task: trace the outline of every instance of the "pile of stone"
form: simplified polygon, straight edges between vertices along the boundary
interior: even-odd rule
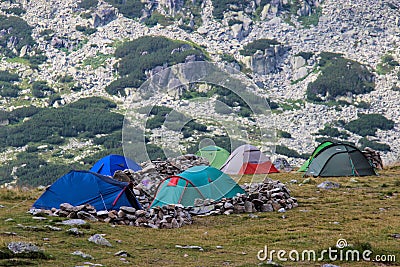
[[[363,153],[370,162],[372,163],[375,168],[379,169],[383,169],[383,163],[379,152],[374,150],[374,149],[367,147],[365,147],[364,151],[362,151]]]
[[[141,190],[145,192],[147,196],[152,197],[155,193],[157,189],[158,184],[165,178],[169,176],[178,174],[193,166],[205,165],[209,165],[209,162],[205,159],[192,154],[187,154],[175,158],[171,158],[166,160],[147,161],[141,164],[142,170],[135,172],[125,172],[129,177],[132,182],[136,185],[136,189]]]
[[[205,216],[210,215],[218,215],[222,214],[229,215],[233,213],[273,212],[274,211],[284,212],[289,209],[296,208],[298,205],[297,199],[290,196],[290,190],[281,182],[267,178],[261,183],[255,183],[243,186],[247,194],[239,194],[231,199],[225,198],[219,201],[197,199],[194,206],[186,209],[193,215],[201,215]]]
[[[147,210],[137,210],[132,207],[122,206],[119,210],[103,211],[97,211],[92,205],[86,204],[87,205],[73,206],[68,203],[61,204],[59,209],[54,208],[51,210],[31,210],[31,213],[36,215],[41,214],[52,216],[66,217],[72,219],[80,219],[88,221],[100,221],[117,225],[125,225],[154,228],[164,228],[168,229],[181,227],[185,225],[192,224],[192,218],[189,212],[184,209],[182,205],[169,205],[161,207],[157,207]]]
[[[135,172],[131,170],[117,171],[113,174],[113,179],[126,182],[132,182],[134,186],[133,192],[144,209],[148,209],[153,199],[159,184],[162,180],[170,176],[180,173],[193,166],[205,165],[209,165],[209,162],[204,158],[191,154],[187,154],[174,158],[170,158],[166,160],[161,160],[147,161],[141,164],[142,170]]]

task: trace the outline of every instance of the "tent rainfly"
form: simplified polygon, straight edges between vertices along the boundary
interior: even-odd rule
[[[68,203],[74,206],[89,204],[95,207],[97,211],[104,210],[118,210],[122,206],[126,206],[133,207],[137,209],[143,209],[133,193],[132,184],[115,180],[109,177],[88,171],[71,171],[54,182],[36,201],[33,205],[33,208],[46,209],[59,208],[61,203]]]
[[[316,155],[324,148],[333,144],[334,143],[330,141],[327,141],[323,142],[315,148],[315,149],[311,155],[303,164],[298,170],[298,172],[306,172],[308,168],[309,165]]]
[[[92,172],[94,172],[100,174],[109,176],[113,176],[115,172],[115,171],[120,170],[130,169],[134,171],[138,171],[142,169],[136,162],[129,158],[120,155],[116,155],[113,154],[106,156],[96,162],[90,170]]]
[[[338,143],[336,144],[332,144],[323,148],[313,159],[309,165],[307,170],[305,176],[323,177],[346,176],[361,176],[376,175],[373,167],[363,153],[357,148],[348,144]]]
[[[194,206],[195,199],[208,199],[219,200],[222,198],[232,198],[238,193],[245,194],[245,191],[230,177],[214,167],[208,166],[194,166],[179,174],[167,178],[160,182],[153,201],[150,207],[162,206],[170,204],[180,204],[184,206]]]
[[[207,146],[200,149],[200,150],[196,152],[196,155],[205,158],[210,162],[210,166],[214,167],[218,169],[223,165],[228,158],[229,156],[229,152],[223,148],[216,146]]]
[[[250,145],[246,144],[239,147],[235,149],[227,160],[221,168],[221,172],[222,171],[227,174],[231,174],[235,175],[240,174],[260,174],[277,173],[279,172],[276,168],[272,163],[269,157],[262,153],[257,147]]]

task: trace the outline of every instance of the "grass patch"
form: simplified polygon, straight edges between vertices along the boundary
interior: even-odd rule
[[[317,7],[314,11],[313,13],[308,16],[301,16],[300,15],[299,20],[304,27],[307,28],[311,28],[309,27],[314,26],[318,25],[319,19],[319,18],[322,14],[322,9],[321,7]]]
[[[25,58],[17,57],[13,57],[15,58],[8,58],[7,57],[6,62],[13,63],[17,63],[25,65],[28,65],[29,67],[30,63],[29,60]]]
[[[106,60],[112,57],[112,55],[109,55],[101,53],[98,52],[95,57],[90,57],[85,59],[82,63],[83,66],[90,66],[94,69],[96,69],[100,67],[105,65]]]
[[[245,214],[235,214],[228,216],[194,217],[194,224],[178,229],[163,230],[123,226],[112,227],[108,224],[98,222],[90,223],[90,228],[82,230],[85,236],[71,236],[65,232],[71,227],[56,224],[65,218],[53,218],[43,221],[36,221],[26,212],[41,192],[36,190],[25,192],[21,190],[15,193],[20,196],[15,199],[4,199],[5,190],[0,190],[0,204],[6,206],[0,209],[0,233],[15,232],[16,236],[0,234],[0,244],[6,244],[12,241],[27,241],[37,244],[43,248],[46,255],[51,255],[50,259],[6,259],[0,261],[1,266],[12,266],[12,262],[35,266],[73,266],[80,265],[87,260],[69,254],[77,250],[90,254],[96,259],[90,261],[107,266],[114,266],[118,258],[111,255],[120,250],[124,250],[133,256],[125,258],[130,262],[126,266],[221,266],[225,265],[238,266],[267,266],[265,262],[257,261],[257,252],[268,245],[268,249],[283,249],[289,251],[293,249],[300,251],[313,249],[317,251],[334,246],[339,238],[345,239],[356,248],[361,248],[367,244],[371,247],[374,254],[393,254],[400,258],[399,240],[390,236],[400,230],[400,201],[398,196],[400,169],[394,167],[380,172],[380,176],[366,177],[357,177],[358,183],[351,182],[349,177],[333,178],[312,178],[313,183],[300,185],[288,183],[295,178],[300,183],[303,179],[301,173],[282,173],[267,175],[271,178],[287,184],[292,196],[297,198],[300,207],[283,213],[257,213],[258,218],[252,218]],[[87,241],[87,237],[96,233],[103,234],[113,244],[112,248],[98,246]],[[17,227],[17,224],[44,228],[45,224],[61,227],[64,231],[27,231]],[[325,180],[341,183],[341,188],[334,190],[320,190],[315,186]],[[336,262],[325,261],[340,266],[378,266],[373,262]],[[310,266],[311,262],[277,262],[284,266]],[[197,245],[203,247],[204,251],[176,248],[175,245]],[[245,175],[239,179],[239,183],[251,182],[252,176]],[[391,192],[391,197],[381,198],[381,195]],[[263,180],[266,175],[258,175],[257,180]],[[15,220],[6,222],[7,217]],[[45,243],[43,237],[49,238]]]

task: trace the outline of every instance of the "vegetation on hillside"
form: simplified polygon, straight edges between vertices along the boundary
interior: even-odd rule
[[[237,10],[235,11],[244,10],[246,7],[250,6],[251,1],[247,0],[243,1],[239,0],[212,0],[213,8],[213,16],[218,20],[222,20],[224,17],[224,13],[231,10]]]
[[[376,70],[378,74],[384,75],[390,72],[396,68],[394,67],[400,66],[400,63],[396,60],[394,59],[393,55],[389,54],[385,54],[381,59],[381,61],[377,66]]]
[[[10,72],[6,70],[4,71],[0,71],[0,96],[5,97],[17,97],[19,92],[21,89],[18,85],[14,84],[14,83],[19,81],[20,79],[18,75],[14,73],[10,73]]]
[[[8,16],[0,15],[0,29],[2,32],[2,38],[0,38],[0,53],[10,58],[18,57],[22,48],[27,47],[35,51],[35,55],[30,55],[26,54],[22,56],[29,61],[31,67],[36,68],[40,64],[44,62],[48,58],[35,48],[36,44],[32,37],[32,27],[28,25],[26,21],[18,17],[14,16]]]
[[[344,131],[339,131],[337,128],[327,125],[322,129],[321,129],[316,133],[319,135],[331,137],[336,138],[346,139],[350,136]]]
[[[123,116],[112,111],[116,108],[115,103],[98,97],[92,97],[79,100],[59,108],[39,108],[32,106],[19,108],[10,112],[0,111],[0,121],[8,120],[9,125],[0,127],[0,145],[3,150],[10,146],[17,147],[26,146],[26,151],[18,153],[15,160],[9,161],[0,166],[0,184],[12,181],[14,175],[18,177],[18,184],[35,186],[51,184],[59,177],[72,169],[89,169],[94,162],[109,154],[123,154],[121,132],[123,121]],[[65,144],[70,137],[75,137],[84,140],[92,139],[94,144],[103,147],[100,151],[80,160],[80,163],[64,162],[79,155],[79,152],[72,151],[66,152],[57,148],[60,145]],[[162,149],[152,144],[145,144],[150,159],[165,158]],[[144,136],[143,131],[139,136]],[[14,167],[16,171],[12,172]]]
[[[75,29],[78,31],[82,32],[87,35],[90,35],[98,31],[96,30],[98,29],[94,28],[87,27],[85,26],[77,25],[76,24]]]
[[[343,126],[345,129],[361,136],[375,136],[377,129],[384,130],[389,130],[393,129],[395,124],[394,121],[388,119],[384,116],[380,114],[359,114],[358,119],[351,121]]]
[[[231,114],[235,112],[240,116],[245,117],[250,117],[255,112],[261,112],[266,110],[268,105],[270,109],[276,109],[280,106],[278,104],[268,99],[261,97],[250,92],[245,91],[241,92],[240,96],[231,90],[225,88],[217,85],[213,85],[210,90],[204,92],[200,92],[196,86],[192,86],[189,90],[184,91],[181,97],[184,99],[193,99],[199,97],[204,97],[209,98],[213,96],[217,95],[217,100],[225,104],[226,105],[220,105],[217,101],[214,108],[216,113],[223,114]],[[255,109],[256,110],[251,110],[250,106]]]
[[[288,132],[283,130],[279,130],[278,132],[278,136],[284,138],[292,138],[291,134]]]
[[[186,42],[173,40],[159,36],[145,36],[132,41],[127,42],[117,48],[115,52],[115,57],[120,59],[119,63],[115,66],[120,76],[118,79],[106,87],[106,91],[110,94],[115,95],[120,94],[124,97],[125,93],[124,88],[138,88],[147,79],[146,71],[150,71],[157,67],[167,67],[178,63],[182,63],[186,61],[188,56],[194,56],[197,58],[205,58],[202,52],[198,49]]]
[[[272,39],[258,39],[244,46],[242,50],[240,50],[240,54],[244,56],[252,56],[258,50],[263,51],[271,46],[277,45],[281,44],[277,41]]]
[[[118,9],[118,11],[126,17],[131,19],[140,18],[143,14],[143,10],[145,7],[145,2],[144,2],[140,0],[128,0],[124,1],[118,0],[106,0],[106,2],[107,2],[113,6]]]
[[[151,110],[149,115],[151,116],[146,122],[146,129],[152,129],[159,128],[163,126],[170,130],[175,131],[181,132],[184,138],[191,137],[194,133],[194,131],[203,132],[207,132],[207,126],[197,122],[181,113],[176,111],[174,111],[170,108],[162,106],[154,106]]]
[[[17,16],[18,16],[22,15],[26,13],[26,9],[25,11],[21,6],[14,6],[12,7],[3,9],[1,10],[7,14],[11,14]]]
[[[301,154],[294,150],[287,147],[283,145],[278,145],[274,148],[276,149],[275,152],[277,154],[288,156],[288,157],[299,158],[307,159],[310,156],[307,154]]]
[[[98,0],[82,0],[78,3],[78,7],[84,9],[88,9],[96,7],[98,4]]]
[[[298,20],[303,26],[307,28],[309,27],[318,25],[319,19],[321,17],[322,13],[322,8],[320,7],[316,7],[318,8],[313,9],[310,15],[308,16],[299,16]]]
[[[0,52],[8,57],[14,57],[18,55],[11,49],[14,48],[19,52],[24,45],[31,46],[36,45],[31,35],[32,33],[32,27],[27,24],[24,20],[18,17],[14,16],[6,16],[0,15],[0,29],[3,30],[4,34],[0,40]]]
[[[35,109],[31,107],[30,109],[38,113],[29,114],[31,119],[24,121],[24,117],[16,117],[13,112],[9,112],[9,119],[20,122],[15,125],[11,125],[0,128],[0,146],[3,148],[10,146],[19,147],[24,146],[31,142],[39,142],[49,144],[62,144],[65,137],[77,137],[80,135],[93,136],[97,134],[109,133],[122,127],[123,116],[110,110],[117,106],[110,101],[96,97],[79,100],[60,108]]]
[[[383,143],[373,140],[369,140],[365,137],[364,137],[359,140],[360,148],[360,149],[364,149],[365,147],[369,147],[375,150],[386,152],[391,151],[391,147],[387,144]]]
[[[145,25],[151,27],[155,26],[158,24],[165,26],[171,25],[174,23],[174,19],[172,17],[168,17],[156,11],[152,12],[151,16],[145,20],[144,21]]]
[[[55,92],[54,91],[47,83],[46,81],[34,81],[32,84],[32,95],[38,98],[42,98],[50,95]]]
[[[372,91],[375,87],[373,74],[363,65],[357,62],[345,58],[338,54],[326,52],[320,53],[320,58],[318,64],[320,68],[321,72],[316,80],[308,84],[307,91],[307,98],[312,101],[316,101],[320,102],[326,100],[334,100],[339,96],[345,96],[355,94],[363,94]]]
[[[218,20],[222,20],[225,14],[231,11],[236,12],[242,12],[251,18],[255,20],[260,20],[262,12],[265,6],[270,4],[277,5],[276,1],[274,2],[270,0],[262,0],[254,2],[255,1],[247,0],[242,1],[240,0],[212,0],[213,8],[213,14],[214,18]],[[305,27],[308,27],[317,25],[319,21],[319,18],[322,14],[322,7],[312,7],[311,14],[307,16],[299,16],[298,12],[301,7],[301,3],[297,0],[293,0],[291,1],[287,1],[282,5],[278,4],[278,9],[277,11],[278,15],[282,15],[284,20],[291,25],[292,23],[290,19],[292,16],[296,17],[301,24]],[[241,21],[237,21],[237,23],[241,23]],[[234,22],[229,23],[233,24]]]

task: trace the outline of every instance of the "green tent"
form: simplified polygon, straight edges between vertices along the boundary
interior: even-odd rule
[[[150,207],[162,206],[170,204],[180,204],[184,206],[194,206],[194,202],[196,198],[203,199],[208,199],[219,200],[223,198],[233,198],[237,193],[244,194],[245,192],[234,180],[214,167],[208,166],[194,166],[179,174],[167,178],[160,182],[153,201]]]
[[[328,146],[333,144],[333,142],[329,141],[324,141],[326,142],[322,142],[317,148],[316,147],[312,154],[304,163],[299,169],[298,172],[306,172],[309,166],[309,165],[317,154],[323,149]]]
[[[336,143],[338,144],[332,144],[324,148],[314,157],[307,170],[305,176],[323,177],[352,176],[361,176],[376,175],[373,167],[363,153],[357,148],[348,144]]]
[[[205,158],[210,162],[210,166],[220,169],[223,164],[225,163],[228,158],[230,154],[228,151],[223,148],[216,146],[207,146],[200,149],[200,150],[196,152],[196,155]]]

